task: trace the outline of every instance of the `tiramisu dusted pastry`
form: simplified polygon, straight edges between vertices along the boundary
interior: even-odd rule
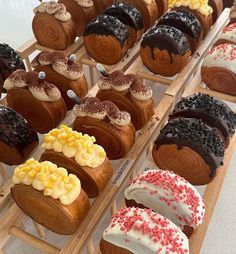
[[[98,82],[98,85],[100,89],[97,94],[96,97],[103,101],[107,101],[108,100],[112,102],[121,110],[127,111],[131,116],[131,120],[136,130],[141,129],[150,119],[154,113],[154,104],[152,98],[153,93],[151,88],[146,86],[142,84],[140,79],[134,75],[130,74],[126,75],[121,71],[116,71],[111,73],[108,77],[101,77]]]
[[[61,3],[65,5],[67,10],[71,15],[71,17],[74,23],[74,27],[76,32],[76,34],[78,37],[82,35],[85,27],[96,15],[96,10],[94,5],[94,1],[90,0],[59,0],[58,3]]]
[[[223,165],[223,161],[225,149],[224,143],[221,137],[217,133],[217,131],[204,123],[201,120],[192,118],[180,118],[169,121],[163,129],[155,142],[153,150],[153,158],[159,169],[173,171],[177,174],[183,177],[193,185],[203,185],[209,183],[214,177],[216,173],[216,169]]]
[[[158,170],[149,170],[139,175],[132,181],[131,181],[129,186],[125,192],[126,206],[132,207],[149,208],[172,221],[175,225],[179,226],[183,230],[197,228],[203,221],[205,214],[205,206],[199,192],[189,183],[181,177],[171,172],[156,169]]]
[[[221,14],[223,10],[223,1],[221,0],[209,0],[208,2],[212,9],[213,9],[212,18],[213,24],[215,23],[218,18]]]
[[[186,64],[191,54],[191,48],[188,40],[186,36],[179,30],[173,27],[165,25],[160,25],[149,30],[144,36],[141,45],[140,52],[141,58],[144,64],[151,72],[164,76],[173,76],[180,72],[181,70]]]
[[[65,103],[58,88],[52,84],[45,81],[45,73],[41,72],[40,73],[31,71],[32,72],[27,72],[23,70],[18,70],[12,74],[9,78],[5,80],[4,87],[7,91],[7,95],[6,99],[9,106],[14,109],[24,117],[32,128],[41,133],[45,133],[54,128],[65,118],[67,110]]]
[[[115,64],[120,61],[127,52],[129,48],[129,33],[127,28],[119,19],[112,16],[105,15],[101,15],[89,23],[85,29],[83,38],[85,47],[89,55],[95,60],[100,63],[111,65]]]
[[[218,38],[216,44],[215,42],[215,46],[222,44],[228,43],[230,44],[234,44],[236,47],[236,23],[233,23],[228,26],[224,28],[222,32]]]
[[[203,62],[201,70],[202,79],[209,88],[226,94],[232,95],[236,95],[236,46],[232,44],[220,44],[209,51]]]
[[[222,101],[208,95],[204,94],[197,94],[181,99],[176,105],[174,110],[171,116],[171,119],[176,118],[194,118],[201,119],[205,123],[211,127],[217,129],[218,134],[222,137],[224,141],[226,146],[228,146],[231,137],[234,135],[236,126],[236,115],[230,108],[227,104]]]
[[[138,0],[140,1],[134,0],[118,0],[118,2],[125,2],[131,4],[137,8],[141,14],[143,18],[144,22],[144,26],[145,30],[146,30],[154,24],[158,17],[159,12],[158,11],[157,5],[155,0]],[[165,0],[161,0],[159,1],[163,1]]]
[[[16,70],[19,69],[26,69],[22,60],[10,46],[4,43],[0,43],[0,97],[1,95],[2,89],[4,81]]]
[[[40,163],[34,159],[30,159],[24,164],[17,167],[14,172],[13,181],[15,185],[12,187],[11,192],[13,198],[16,203],[23,211],[26,214],[34,220],[52,231],[64,235],[69,235],[75,232],[79,224],[86,215],[89,209],[90,205],[87,195],[81,188],[80,181],[74,174],[68,174],[67,170],[47,161]]]
[[[212,16],[213,10],[208,4],[208,0],[201,0],[203,1],[195,0],[177,0],[179,1],[173,0],[169,0],[168,3],[170,9],[180,10],[184,10],[190,12],[191,12],[197,17],[200,22],[202,26],[203,32],[203,37],[205,38],[212,25]]]
[[[34,34],[37,40],[40,45],[45,47],[57,50],[64,50],[75,41],[75,33],[74,22],[72,21],[70,13],[66,9],[65,5],[54,2],[44,2],[34,9],[35,14],[32,25]]]
[[[106,242],[103,241],[100,246],[103,254],[126,254],[130,253],[141,254],[165,254],[169,253],[174,254],[188,254],[189,252],[188,239],[181,230],[173,223],[167,219],[156,213],[152,212],[152,210],[136,208],[132,207],[133,208],[123,208],[114,215],[109,225],[103,234],[103,238]]]
[[[6,106],[0,105],[0,161],[8,165],[17,165],[23,162],[30,154],[38,144],[38,137],[36,132],[28,127],[26,120],[22,116],[12,109]]]
[[[44,142],[42,146],[45,150],[41,157],[41,161],[50,161],[54,163],[58,166],[63,167],[67,169],[69,173],[75,174],[81,181],[81,185],[83,189],[91,199],[97,196],[101,192],[111,177],[113,172],[112,169],[111,164],[107,158],[104,150],[101,146],[94,144],[96,139],[85,134],[79,133],[66,126],[62,125],[59,129],[55,129],[46,134],[44,138]]]
[[[195,16],[193,13],[179,10],[175,10],[177,11],[170,11],[163,15],[158,22],[158,25],[167,25],[173,27],[174,27],[179,30],[187,36],[185,37],[187,37],[191,47],[192,53],[195,52],[195,51],[201,42],[203,36],[202,27],[199,21]]]
[[[131,118],[130,114],[124,111],[120,111],[117,106],[113,103],[109,101],[101,102],[98,98],[90,97],[85,97],[80,104],[75,106],[73,110],[76,117],[73,125],[73,129],[79,132],[85,133],[96,138],[97,144],[101,145],[105,150],[109,159],[119,159],[124,157],[128,153],[135,141],[135,128],[131,122]]]
[[[128,30],[129,34],[129,48],[131,48],[135,43],[139,41],[142,36],[144,31],[144,27],[143,18],[140,13],[138,9],[137,10],[134,6],[124,3],[116,3],[104,11],[104,14],[116,17],[117,18],[124,24],[125,24]]]
[[[78,65],[75,61],[75,55],[71,55],[68,59],[63,52],[59,51],[54,52],[42,52],[33,60],[32,65],[35,69],[35,71],[39,72],[41,71],[45,72],[46,76],[46,81],[53,84],[58,87],[65,102],[68,110],[72,109],[74,105],[71,99],[67,96],[67,90],[73,90],[76,95],[80,98],[84,97],[87,93],[88,89],[87,82],[83,73],[82,66]]]

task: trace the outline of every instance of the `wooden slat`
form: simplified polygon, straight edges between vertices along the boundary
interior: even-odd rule
[[[25,43],[20,47],[16,50],[17,54],[23,59],[24,59],[30,55],[35,51],[35,47],[37,43],[36,39],[34,38],[31,39]]]

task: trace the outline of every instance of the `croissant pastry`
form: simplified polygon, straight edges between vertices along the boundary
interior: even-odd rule
[[[85,133],[96,138],[97,144],[101,145],[106,152],[109,159],[119,159],[124,157],[129,151],[133,145],[135,141],[135,128],[131,122],[131,118],[130,114],[124,111],[120,111],[116,105],[111,102],[107,101],[101,102],[98,98],[90,97],[85,97],[80,104],[75,106],[73,110],[76,118],[73,124],[73,129],[79,132]]]
[[[58,50],[65,50],[69,46],[74,43],[76,37],[74,23],[71,18],[71,14],[67,11],[65,5],[53,1],[49,2],[43,2],[38,6],[34,8],[35,17],[34,15],[32,26],[35,37],[40,45],[51,49]]]
[[[169,121],[163,129],[155,142],[153,150],[153,158],[159,169],[172,171],[186,179],[189,182],[194,185],[202,185],[210,183],[216,174],[216,171],[223,163],[225,148],[222,138],[217,134],[216,130],[207,125],[198,119],[190,118],[180,118]]]
[[[76,175],[80,179],[82,188],[87,194],[91,198],[97,197],[99,193],[103,190],[106,185],[111,177],[113,172],[111,164],[107,158],[104,150],[101,146],[94,144],[96,138],[86,135],[82,135],[82,133],[79,133],[66,126],[62,125],[59,129],[55,129],[46,134],[44,138],[44,142],[42,146],[45,150],[41,156],[41,161],[50,161],[61,167],[63,167],[67,169],[69,173]]]
[[[72,54],[68,59],[63,52],[59,51],[53,52],[42,52],[32,61],[32,65],[37,72],[43,71],[46,75],[46,81],[55,85],[59,89],[64,100],[66,104],[68,110],[71,110],[75,104],[72,101],[67,95],[67,90],[71,90],[80,98],[84,97],[87,94],[88,88],[87,82],[83,72],[82,66],[78,65],[75,61],[76,60],[75,55]]]
[[[36,132],[28,127],[26,120],[22,116],[12,109],[6,106],[0,105],[0,161],[8,165],[16,165],[20,164],[27,159],[31,152],[35,149],[38,144],[38,136]]]
[[[108,100],[112,102],[121,110],[128,112],[131,116],[131,120],[136,130],[141,129],[150,119],[154,113],[154,104],[152,98],[153,93],[151,88],[146,86],[142,84],[140,79],[135,76],[130,74],[126,75],[121,71],[115,71],[110,73],[108,77],[101,77],[98,82],[98,85],[100,89],[97,94],[96,97],[103,101]]]
[[[80,181],[74,174],[68,174],[67,170],[47,161],[40,163],[34,159],[30,159],[25,164],[21,165],[15,169],[13,179],[14,185],[11,190],[12,197],[21,210],[35,221],[54,232],[63,235],[69,235],[74,233],[81,222],[88,212],[90,205],[88,197],[81,188]]]
[[[55,127],[65,118],[67,110],[65,103],[61,96],[61,94],[57,87],[45,81],[45,73],[32,72],[27,72],[23,70],[18,70],[12,74],[9,78],[5,80],[4,87],[7,91],[7,97],[6,97],[8,105],[22,115],[27,121],[29,125],[39,133],[45,133]]]

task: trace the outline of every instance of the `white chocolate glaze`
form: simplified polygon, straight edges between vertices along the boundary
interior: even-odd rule
[[[229,42],[230,43],[236,43],[236,23],[234,23],[230,25],[223,29],[223,30],[221,34],[218,39],[219,40],[225,40]]]

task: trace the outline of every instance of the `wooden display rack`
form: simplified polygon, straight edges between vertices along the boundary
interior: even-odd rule
[[[124,159],[120,160],[115,163],[113,178],[103,191],[92,203],[89,213],[80,225],[74,235],[73,234],[61,249],[38,237],[26,232],[22,226],[25,216],[19,208],[12,201],[10,197],[10,189],[12,185],[11,179],[7,179],[3,187],[0,191],[0,208],[8,206],[7,212],[1,217],[0,232],[0,249],[2,249],[10,237],[13,236],[36,248],[40,249],[43,253],[56,254],[76,254],[81,253],[86,247],[89,254],[96,253],[97,249],[92,239],[94,234],[101,224],[105,215],[111,210],[113,214],[118,206],[117,196],[127,183],[134,176],[143,156],[147,158],[152,148],[152,141],[157,135],[167,120],[169,115],[172,111],[175,104],[181,97],[186,85],[191,81],[192,87],[186,90],[186,94],[190,94],[200,87],[196,78],[199,74],[199,65],[204,56],[217,36],[228,21],[229,10],[225,10],[217,22],[208,35],[204,42],[190,60],[188,64],[178,76],[173,80],[156,76],[147,72],[143,72],[143,67],[139,59],[134,61],[138,53],[139,45],[131,52],[128,58],[116,65],[108,68],[109,70],[122,69],[129,73],[135,73],[145,80],[158,82],[160,85],[169,86],[159,104],[155,106],[155,115],[141,131],[137,133],[137,139],[129,154]],[[223,183],[236,141],[236,137],[232,141],[225,158],[225,165],[219,170],[216,178],[212,183],[207,186],[204,196],[206,203],[208,215],[204,223],[193,235],[190,240],[191,254],[198,254],[205,236],[215,205]],[[81,63],[94,69],[96,63],[87,57],[82,44],[76,53]],[[35,45],[31,48],[22,47],[24,54],[24,59],[29,58],[30,52],[37,47]],[[74,118],[70,112],[63,123],[71,125]],[[40,145],[35,151],[32,156],[37,159],[42,152]],[[39,236],[44,237],[44,229],[36,224],[37,229]],[[90,95],[95,95],[99,89],[96,84],[90,91]]]

